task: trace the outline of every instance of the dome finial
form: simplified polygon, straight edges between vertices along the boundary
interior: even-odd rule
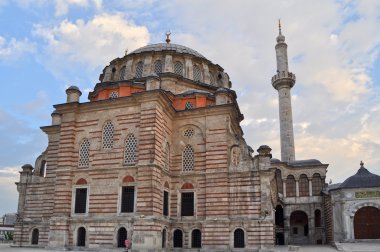
[[[128,48],[126,48],[125,53],[126,56],[128,53]]]
[[[171,41],[169,37],[171,34],[170,30],[165,33],[165,34],[167,37],[165,41],[167,42],[165,43],[170,43],[170,41]]]
[[[281,26],[281,21],[280,19],[278,20],[279,34],[276,39],[277,41],[277,43],[283,43],[285,40],[285,36],[282,35]]]
[[[365,167],[364,166],[364,164],[362,160],[360,163],[361,168]]]
[[[279,35],[282,35],[281,30],[281,21],[279,18],[278,23],[279,31]]]

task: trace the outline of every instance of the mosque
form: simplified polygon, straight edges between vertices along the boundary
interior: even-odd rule
[[[265,145],[257,146],[256,152],[246,143],[240,123],[243,119],[229,76],[220,65],[214,63],[198,52],[188,47],[171,43],[168,32],[166,42],[148,45],[113,60],[104,69],[87,102],[80,102],[81,90],[73,85],[66,90],[67,98],[65,103],[54,105],[51,124],[40,128],[48,135],[48,146],[37,159],[34,166],[27,164],[23,166],[17,186],[19,197],[17,220],[15,226],[14,244],[18,246],[30,246],[68,250],[75,248],[123,251],[125,239],[132,241],[132,251],[173,251],[191,249],[199,251],[269,251],[277,244],[332,244],[337,241],[354,241],[358,239],[380,239],[380,177],[369,172],[362,164],[357,174],[349,178],[343,184],[327,185],[325,179],[328,165],[314,159],[296,161],[292,118],[291,91],[296,81],[295,75],[288,70],[287,44],[280,28],[276,46],[277,71],[270,82],[278,93],[280,126],[281,160],[272,158],[271,148]]]

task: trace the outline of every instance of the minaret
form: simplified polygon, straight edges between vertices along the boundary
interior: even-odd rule
[[[294,132],[293,134],[292,108],[291,105],[291,88],[294,86],[296,79],[295,75],[288,70],[287,44],[285,42],[285,36],[282,35],[281,30],[281,25],[279,20],[279,34],[276,39],[277,43],[275,47],[276,52],[277,68],[277,74],[272,77],[272,84],[274,88],[278,91],[279,97],[279,114],[280,124],[281,146],[281,161],[285,162],[294,161],[295,159]]]

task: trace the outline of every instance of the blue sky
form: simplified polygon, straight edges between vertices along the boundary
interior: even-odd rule
[[[102,70],[112,59],[122,56],[125,50],[131,51],[147,44],[164,42],[166,30],[172,31],[172,42],[193,48],[215,63],[221,65],[229,75],[238,94],[238,101],[245,118],[242,123],[246,141],[255,149],[264,144],[271,146],[275,157],[280,155],[277,94],[270,84],[270,80],[276,69],[274,45],[277,34],[277,19],[281,18],[288,48],[290,70],[297,75],[297,82],[292,91],[296,154],[297,159],[316,158],[329,165],[327,181],[340,182],[357,171],[361,159],[370,171],[380,174],[380,115],[380,58],[380,2],[368,0],[357,1],[339,0],[305,1],[301,0],[223,1],[212,0],[208,1],[105,0],[0,0],[0,80],[2,91],[0,95],[0,187],[0,214],[16,211],[18,197],[14,183],[18,180],[18,172],[24,163],[34,164],[36,157],[46,148],[47,138],[38,127],[49,125],[52,105],[65,102],[65,89],[71,85],[77,85],[83,92],[81,102],[87,101],[87,94],[95,85]]]

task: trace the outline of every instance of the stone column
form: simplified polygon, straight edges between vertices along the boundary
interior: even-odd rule
[[[283,182],[283,194],[285,198],[286,196],[286,179],[284,179]]]
[[[312,188],[312,179],[308,179],[309,183],[309,196],[312,196],[313,195]]]
[[[174,72],[173,68],[172,55],[166,55],[165,57],[164,68],[164,72],[169,72],[173,73]]]
[[[296,183],[296,197],[299,197],[299,181],[297,178]]]
[[[193,67],[192,60],[190,58],[186,57],[185,59],[185,63],[184,76],[185,77],[189,79],[193,79]]]

